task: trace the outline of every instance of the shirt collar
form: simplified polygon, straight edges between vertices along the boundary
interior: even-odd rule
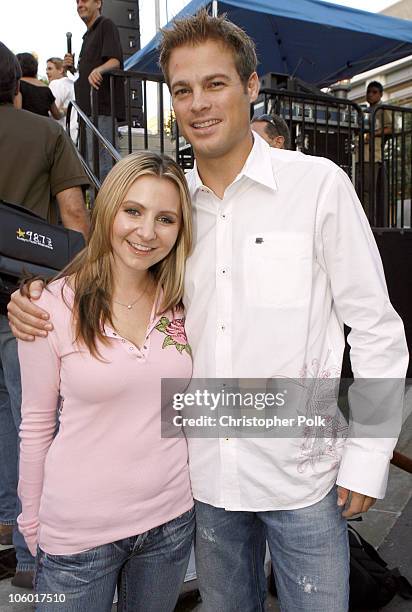
[[[253,131],[253,136],[254,140],[252,149],[242,169],[234,181],[239,180],[242,176],[246,176],[252,180],[265,186],[274,191],[277,191],[278,187],[275,177],[272,161],[271,148],[266,141]],[[195,161],[193,169],[188,178],[189,189],[192,198],[200,188],[204,186],[198,172],[196,161]]]
[[[88,28],[83,36],[83,39],[85,39],[88,35],[90,33],[95,29],[102,19],[102,17],[104,16],[100,15],[93,24],[89,30]]]

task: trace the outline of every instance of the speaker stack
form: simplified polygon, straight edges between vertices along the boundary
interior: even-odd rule
[[[104,0],[103,5],[103,15],[112,20],[118,28],[123,52],[123,57],[124,61],[141,48],[140,39],[139,0]],[[129,99],[126,95],[126,104],[131,104],[132,127],[141,127],[143,123],[142,96],[142,85],[140,81],[131,80],[131,94]]]

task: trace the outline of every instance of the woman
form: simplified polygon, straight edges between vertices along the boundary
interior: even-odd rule
[[[74,81],[68,77],[61,58],[56,57],[52,57],[47,60],[46,68],[46,72],[49,83],[49,87],[55,98],[56,105],[62,116],[59,122],[65,130],[66,128],[66,119],[67,109],[70,102],[75,100]],[[73,108],[71,114],[70,131],[70,135],[73,141],[76,142],[78,129],[77,124],[77,113]]]
[[[194,526],[193,503],[190,489],[185,438],[162,438],[160,428],[161,378],[189,378],[192,370],[190,348],[185,337],[181,304],[185,261],[192,245],[190,198],[182,171],[173,160],[146,152],[129,155],[114,167],[103,184],[94,207],[89,244],[43,293],[40,304],[54,314],[55,328],[49,336],[34,343],[19,343],[23,394],[19,493],[23,510],[17,522],[32,553],[37,551],[36,592],[53,594],[53,602],[38,603],[37,611],[110,612],[116,584],[119,580],[119,611],[169,612],[174,609],[188,563]],[[56,405],[60,395],[59,430],[56,436]]]
[[[38,63],[35,57],[29,53],[21,53],[16,56],[20,64],[22,72],[22,77],[20,80],[20,92],[16,101],[16,106],[37,114],[48,117],[50,112],[53,117],[58,120],[62,117],[62,113],[58,110],[53,93],[47,85],[37,78],[38,67]]]

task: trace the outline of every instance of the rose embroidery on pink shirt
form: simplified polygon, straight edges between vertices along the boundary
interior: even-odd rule
[[[157,330],[166,335],[166,336],[163,342],[162,348],[166,348],[168,346],[175,346],[177,350],[181,353],[185,350],[191,356],[191,349],[189,344],[187,338],[184,326],[184,318],[176,319],[171,321],[166,317],[162,317],[156,327]]]

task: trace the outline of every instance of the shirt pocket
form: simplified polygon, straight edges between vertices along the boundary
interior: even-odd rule
[[[247,237],[244,249],[244,266],[246,294],[247,301],[251,305],[260,307],[289,308],[301,307],[309,302],[312,280],[312,257],[313,247],[311,237],[307,234],[295,232],[273,232]]]

